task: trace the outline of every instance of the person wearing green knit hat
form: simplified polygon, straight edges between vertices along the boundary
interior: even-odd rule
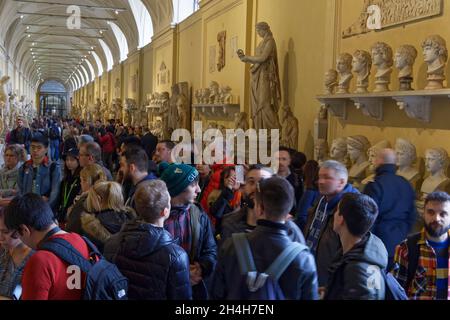
[[[165,222],[164,227],[187,253],[190,259],[190,278],[194,300],[204,300],[208,299],[208,291],[205,284],[205,280],[212,274],[217,260],[217,246],[214,237],[214,231],[209,218],[200,206],[194,202],[197,196],[201,191],[199,185],[199,172],[192,166],[181,164],[169,164],[164,162],[159,164],[158,168],[160,179],[166,183],[171,199],[171,210],[169,218]]]

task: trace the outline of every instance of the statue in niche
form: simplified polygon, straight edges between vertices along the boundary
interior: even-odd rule
[[[159,105],[160,106],[158,116],[160,116],[162,121],[162,127],[161,129],[163,133],[164,139],[169,139],[171,134],[170,128],[169,126],[170,100],[170,95],[168,92],[164,92],[160,94]]]
[[[217,66],[217,69],[219,72],[225,67],[226,63],[226,31],[223,31],[217,34],[217,40],[219,44],[219,54]]]
[[[348,94],[349,92],[350,83],[353,77],[352,70],[352,62],[353,58],[351,54],[347,53],[341,53],[337,59],[336,68],[339,76],[338,87],[336,93],[339,94]]]
[[[234,128],[237,129],[241,129],[245,132],[249,129],[248,116],[246,112],[239,112],[241,113],[236,113],[234,119]]]
[[[250,69],[251,75],[251,99],[252,117],[255,129],[280,129],[280,125],[278,117],[279,106],[281,101],[281,84],[279,74],[279,69],[276,43],[269,25],[265,22],[261,22],[256,25],[256,32],[264,40],[256,47],[255,56],[246,56],[241,48],[237,53],[242,62],[252,64]]]
[[[140,112],[135,99],[128,99],[130,98],[126,99],[126,108],[128,109],[129,123],[132,127],[134,127],[138,126],[139,122],[137,118],[140,116]]]
[[[94,108],[95,119],[93,120],[98,120],[102,121],[103,119],[102,112],[101,107],[102,109],[102,106],[100,98],[97,98],[96,101],[96,103],[94,107],[95,109]]]
[[[421,187],[420,193],[421,194],[417,203],[417,207],[420,213],[423,209],[424,201],[427,195],[431,193],[436,191],[440,191],[449,192],[450,180],[446,174],[449,159],[448,158],[448,154],[446,150],[442,148],[435,148],[426,150],[425,155],[425,163],[426,169],[430,174],[424,181]]]
[[[361,181],[365,178],[366,169],[370,166],[367,157],[367,152],[370,147],[370,143],[368,139],[364,136],[359,135],[357,136],[352,136],[347,138],[347,151],[352,165],[349,171],[349,177],[350,183],[353,183],[355,187],[359,187]]]
[[[223,87],[222,87],[220,95],[220,103],[223,104],[232,104],[233,102],[233,97],[231,93],[232,90],[230,86],[225,86]]]
[[[178,85],[179,84],[173,84],[171,88],[170,106],[169,110],[168,125],[169,131],[172,131],[179,127],[178,117],[177,102],[178,98],[180,94],[180,89]]]
[[[179,94],[177,100],[176,104],[177,110],[177,116],[178,126],[173,128],[175,129],[180,128],[190,130],[190,125],[189,112],[188,107],[189,109],[189,104],[188,100],[185,96],[184,94]]]
[[[397,164],[398,168],[397,175],[401,176],[410,182],[414,189],[414,190],[418,191],[418,183],[421,179],[419,170],[416,169],[413,165],[416,161],[417,157],[416,148],[411,142],[407,140],[399,137],[396,141],[395,148],[397,160]]]
[[[294,149],[298,149],[299,127],[298,119],[294,115],[290,107],[285,105],[282,109],[283,113],[282,114],[282,120],[281,145]]]
[[[370,183],[375,181],[376,171],[377,167],[376,162],[377,157],[380,151],[387,149],[391,147],[390,142],[386,140],[383,140],[369,148],[368,153],[368,159],[369,163],[368,172],[369,175],[363,180],[361,184],[363,190],[363,187]]]
[[[410,45],[401,45],[397,50],[395,56],[395,65],[399,72],[398,76],[400,84],[400,91],[406,91],[413,90],[411,85],[413,81],[413,67],[418,54],[417,50],[414,46]]]
[[[328,145],[326,140],[324,139],[317,139],[314,144],[314,160],[316,160],[319,164],[320,165],[325,161],[327,160],[328,150]]]
[[[215,81],[211,81],[209,88],[210,91],[209,104],[216,104],[220,103],[220,91],[219,84]]]
[[[0,80],[0,108],[3,110],[5,108],[8,97],[7,93],[6,86],[10,79],[10,77],[8,76],[3,76]]]
[[[389,85],[391,81],[391,76],[393,69],[393,51],[390,46],[383,42],[377,42],[371,47],[373,65],[377,67],[377,72],[375,76],[375,87],[374,92],[384,92],[389,91]]]
[[[324,83],[325,89],[325,94],[330,95],[334,94],[334,90],[337,85],[338,77],[338,72],[332,68],[325,73],[325,79]]]
[[[372,59],[370,53],[366,51],[362,50],[356,50],[353,56],[352,66],[352,70],[357,76],[356,90],[355,93],[368,93],[369,80],[370,72],[372,64]]]
[[[209,88],[205,88],[203,89],[202,90],[202,103],[205,104],[209,104],[210,100],[210,93],[211,93]]]
[[[327,108],[325,105],[321,105],[318,115],[319,116],[314,119],[314,137],[313,135],[314,140],[321,139],[327,139],[328,131],[328,120],[327,122],[328,114]]]
[[[445,71],[446,63],[448,59],[448,52],[445,39],[438,35],[434,35],[427,38],[422,44],[424,59],[428,66],[428,72],[427,70],[428,78],[427,77],[428,83],[424,90],[435,90],[444,88],[443,83],[445,79]]]
[[[347,139],[345,138],[338,138],[332,141],[329,155],[332,160],[338,161],[348,167],[347,148]]]
[[[120,79],[118,78],[116,78],[114,88],[115,88],[115,92],[114,92],[116,97],[118,97],[122,94],[120,92],[121,84]]]

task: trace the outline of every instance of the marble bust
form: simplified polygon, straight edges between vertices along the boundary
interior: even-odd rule
[[[370,147],[370,143],[368,139],[364,136],[359,135],[357,136],[352,136],[347,138],[347,151],[352,165],[349,171],[349,178],[350,182],[354,183],[356,188],[360,183],[365,177],[366,171],[370,164],[367,158],[367,152]]]
[[[334,93],[334,89],[337,85],[338,77],[338,72],[332,68],[325,73],[324,88],[325,86],[325,94],[331,95]]]
[[[345,138],[338,138],[332,141],[329,155],[331,159],[338,161],[347,166],[347,139]]]
[[[441,89],[444,87],[443,83],[445,79],[445,71],[446,63],[448,59],[448,52],[445,39],[438,35],[432,35],[425,40],[422,44],[424,59],[428,66],[428,72],[427,70],[428,78],[427,77],[428,83],[424,90],[432,90]]]
[[[336,66],[337,71],[339,76],[338,87],[336,93],[339,94],[348,94],[349,92],[350,83],[353,77],[352,70],[352,62],[353,58],[351,54],[347,53],[343,53],[338,56]]]
[[[369,84],[369,78],[372,65],[372,59],[370,53],[366,51],[362,50],[356,50],[353,56],[352,65],[352,70],[357,76],[356,90],[355,93],[367,93]]]
[[[433,192],[439,190],[445,191],[447,186],[450,184],[450,179],[447,177],[446,172],[448,165],[448,154],[446,150],[442,148],[427,149],[425,155],[425,160],[426,170],[430,173],[429,177],[425,179],[422,185],[421,190],[422,194],[428,194]]]
[[[414,46],[410,45],[401,45],[397,50],[395,54],[395,66],[399,71],[398,77],[400,82],[400,91],[404,91],[413,90],[411,84],[413,81],[413,66],[418,54],[417,50]]]
[[[326,140],[324,139],[318,139],[315,141],[314,148],[314,158],[319,164],[319,165],[323,163],[323,162],[327,160],[328,150],[328,145]]]
[[[382,140],[368,149],[368,153],[367,151],[369,165],[368,170],[368,174],[367,178],[363,180],[361,184],[363,185],[367,185],[369,183],[374,181],[376,175],[376,171],[377,167],[376,162],[377,157],[380,151],[387,149],[391,147],[390,142],[386,140]]]
[[[410,182],[415,190],[418,190],[418,183],[421,177],[419,171],[412,165],[416,162],[417,156],[416,147],[409,141],[399,137],[396,141],[395,148],[398,168],[397,175],[401,176]]]
[[[389,91],[389,85],[391,81],[391,76],[393,69],[393,51],[390,46],[383,42],[377,42],[371,47],[373,65],[377,68],[377,72],[375,76],[375,87],[374,92],[382,92]]]

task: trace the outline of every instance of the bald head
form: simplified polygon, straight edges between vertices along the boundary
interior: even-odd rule
[[[376,166],[378,167],[382,165],[391,164],[396,164],[396,153],[394,150],[390,149],[383,149],[378,152],[376,160]]]

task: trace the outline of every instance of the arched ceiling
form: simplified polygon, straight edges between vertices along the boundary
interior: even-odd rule
[[[110,48],[115,65],[120,61],[120,51],[116,38],[107,21],[111,21],[118,25],[126,37],[129,51],[133,52],[138,46],[139,39],[137,26],[131,9],[128,0],[23,0],[1,0],[0,5],[0,40],[5,48],[8,55],[30,83],[35,84],[40,80],[54,79],[64,83],[73,91],[74,85],[82,79],[88,82],[98,75],[98,66],[90,51],[95,51],[99,57],[105,72],[107,64],[106,56],[98,40],[102,39]],[[146,7],[152,19],[154,34],[172,24],[173,10],[172,0],[141,0]],[[73,4],[77,5],[81,10],[81,29],[71,30],[67,28],[66,23],[71,13],[67,13],[68,7]],[[88,80],[79,66],[83,65],[89,75]],[[92,73],[85,60],[89,61],[93,67],[95,75]],[[76,79],[68,79],[75,71]]]

